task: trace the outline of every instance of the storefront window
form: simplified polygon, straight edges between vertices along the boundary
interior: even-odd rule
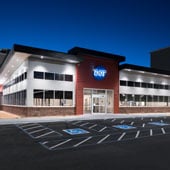
[[[45,105],[48,106],[53,106],[54,102],[54,91],[50,90],[46,90],[45,93]]]
[[[170,96],[168,96],[168,106],[170,106]]]
[[[120,94],[120,106],[132,107],[135,106],[139,107],[143,106],[154,107],[163,107],[170,106],[170,97],[166,96],[162,96],[148,95],[142,95],[126,94]]]
[[[63,91],[55,91],[55,95],[54,104],[56,106],[63,106],[64,105],[63,96]]]
[[[26,90],[22,90],[22,91],[17,92],[6,95],[3,96],[3,104],[12,105],[26,105]]]
[[[35,89],[34,92],[34,105],[37,106],[73,106],[73,92],[71,91],[59,91],[47,90],[43,90]]]
[[[146,106],[152,106],[153,105],[152,101],[153,103],[153,96],[152,95],[148,95],[147,98]]]
[[[83,104],[84,108],[84,113],[91,113],[92,111],[92,90],[88,89],[84,89],[84,106]]]
[[[73,100],[73,96],[72,91],[65,91],[64,95],[65,94],[64,100],[65,98],[65,105],[68,106],[72,106],[73,102],[72,98]]]
[[[147,96],[145,95],[140,95],[140,102],[139,106],[146,106],[147,98]]]
[[[43,90],[37,90],[39,89],[35,90],[34,91],[34,105],[38,106],[42,106],[43,104],[43,97],[44,99],[43,94]]]

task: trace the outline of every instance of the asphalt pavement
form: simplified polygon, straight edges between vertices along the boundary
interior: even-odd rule
[[[160,117],[150,117],[116,118],[111,118],[90,120],[75,120],[52,122],[35,122],[19,123],[15,122],[14,124],[0,126],[0,134],[1,138],[0,143],[0,169],[5,170],[28,170],[48,170],[46,169],[54,170],[58,169],[65,170],[110,170],[114,169],[119,170],[123,169],[134,170],[159,170],[170,169],[170,148],[169,144],[170,140],[170,118],[166,116]]]

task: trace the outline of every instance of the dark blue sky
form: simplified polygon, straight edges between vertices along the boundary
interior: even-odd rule
[[[150,56],[149,52],[151,51],[170,46],[170,0],[31,0],[27,1],[19,0],[6,0],[1,2],[0,11],[0,48],[11,48],[14,43],[37,47],[66,52],[69,49],[76,46],[93,49],[126,56],[126,63],[148,66],[150,65]]]

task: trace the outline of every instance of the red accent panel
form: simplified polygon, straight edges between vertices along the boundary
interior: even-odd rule
[[[84,60],[82,63],[78,64],[77,65],[77,72],[76,79],[77,77],[76,83],[77,81],[76,88],[76,115],[83,114],[83,89],[86,88],[108,89],[113,89],[114,91],[114,113],[118,113],[119,111],[119,75],[118,64],[120,64],[116,61],[108,59],[99,58],[87,56],[83,56]],[[104,80],[98,81],[94,79],[93,74],[92,72],[94,67],[99,66],[97,65],[101,65],[104,66],[107,70],[107,74]]]

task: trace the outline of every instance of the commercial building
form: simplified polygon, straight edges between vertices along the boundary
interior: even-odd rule
[[[149,54],[151,54],[151,67],[154,68],[166,70],[170,71],[170,47],[166,47],[168,48],[164,48],[157,50],[153,51]]]
[[[119,111],[122,113],[144,113],[151,112],[149,113],[160,112],[170,112],[170,71],[163,70],[146,67],[127,64],[120,65],[120,107]]]
[[[88,113],[92,114],[99,113],[119,113],[119,63],[125,60],[125,57],[82,48],[75,47],[67,52],[69,53],[64,53],[42,49],[18,45],[14,45],[12,49],[6,53],[4,59],[1,63],[0,75],[3,86],[3,100],[2,109],[6,111],[26,116],[61,115],[85,114]]]
[[[0,89],[1,99],[0,101],[2,110],[21,115],[26,116],[62,115],[96,114],[103,113],[126,113],[149,112],[170,112],[170,71],[153,68],[124,64],[119,64],[125,61],[125,57],[118,55],[82,48],[76,47],[71,49],[66,53],[31,47],[15,44],[11,50],[1,50],[0,55]]]

